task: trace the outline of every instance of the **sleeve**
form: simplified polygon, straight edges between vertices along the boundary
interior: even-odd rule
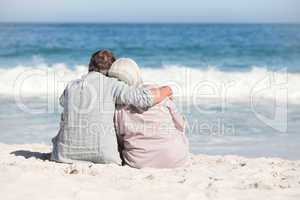
[[[187,123],[184,117],[185,116],[183,116],[177,111],[175,103],[172,100],[168,99],[164,102],[164,104],[168,109],[172,117],[172,119],[174,123],[176,128],[181,131],[184,131],[187,125]]]
[[[59,103],[64,109],[64,107],[67,102],[66,103],[68,95],[68,91],[71,85],[76,81],[79,81],[77,80],[74,81],[72,81],[67,84],[64,90],[59,99]]]
[[[67,92],[67,87],[62,94],[59,99],[59,102],[62,107],[64,107],[65,100],[65,96]]]
[[[151,92],[150,89],[143,87],[138,88],[134,87],[130,87],[126,84],[122,82],[115,79],[111,79],[114,81],[113,84],[113,94],[114,100],[117,104],[122,105],[120,104],[127,105],[133,105],[133,106],[141,108],[146,109],[153,106],[154,104],[154,100]]]

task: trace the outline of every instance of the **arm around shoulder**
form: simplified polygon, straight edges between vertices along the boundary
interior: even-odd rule
[[[144,108],[148,108],[158,103],[159,103],[167,97],[171,96],[172,95],[172,91],[170,87],[169,86],[165,86],[157,88],[151,88],[141,87],[137,88],[135,87],[131,87],[124,83],[116,80],[114,80],[113,91],[113,95],[116,102],[118,104],[133,105],[137,107]]]

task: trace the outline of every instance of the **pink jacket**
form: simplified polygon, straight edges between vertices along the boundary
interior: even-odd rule
[[[117,132],[123,158],[126,164],[132,167],[139,168],[149,167],[154,168],[170,168],[181,167],[187,164],[189,159],[189,148],[188,141],[184,133],[186,124],[185,120],[176,110],[175,105],[172,101],[168,99],[144,112],[142,112],[133,107],[128,106],[116,110],[115,115],[115,120],[116,132]]]

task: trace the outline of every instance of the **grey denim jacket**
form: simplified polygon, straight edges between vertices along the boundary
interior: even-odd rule
[[[76,161],[86,161],[96,163],[112,163],[121,164],[114,124],[113,120],[115,111],[116,104],[133,105],[144,109],[153,106],[154,100],[149,89],[145,88],[140,88],[130,87],[124,83],[112,78],[107,77],[97,72],[89,72],[88,74],[77,80],[70,82],[65,89],[60,99],[60,105],[64,108],[61,117],[60,128],[57,136],[52,139],[53,147],[51,159],[55,161],[67,163],[72,163]]]

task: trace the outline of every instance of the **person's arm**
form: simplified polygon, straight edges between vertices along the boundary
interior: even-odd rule
[[[64,107],[65,101],[65,96],[67,92],[66,89],[65,89],[61,96],[60,95],[59,102],[60,106]]]
[[[185,116],[183,116],[177,111],[175,103],[171,100],[167,99],[169,100],[166,100],[165,105],[168,109],[173,121],[175,126],[178,130],[183,132],[185,129],[187,125],[187,123],[184,117]]]
[[[156,104],[161,102],[164,99],[172,95],[172,91],[170,87],[168,86],[153,88],[150,89],[145,87],[135,88],[137,87],[130,87],[126,84],[120,81],[118,81],[114,79],[111,80],[114,81],[113,86],[113,94],[116,104],[120,104],[131,105],[141,108],[147,108],[151,107]]]

